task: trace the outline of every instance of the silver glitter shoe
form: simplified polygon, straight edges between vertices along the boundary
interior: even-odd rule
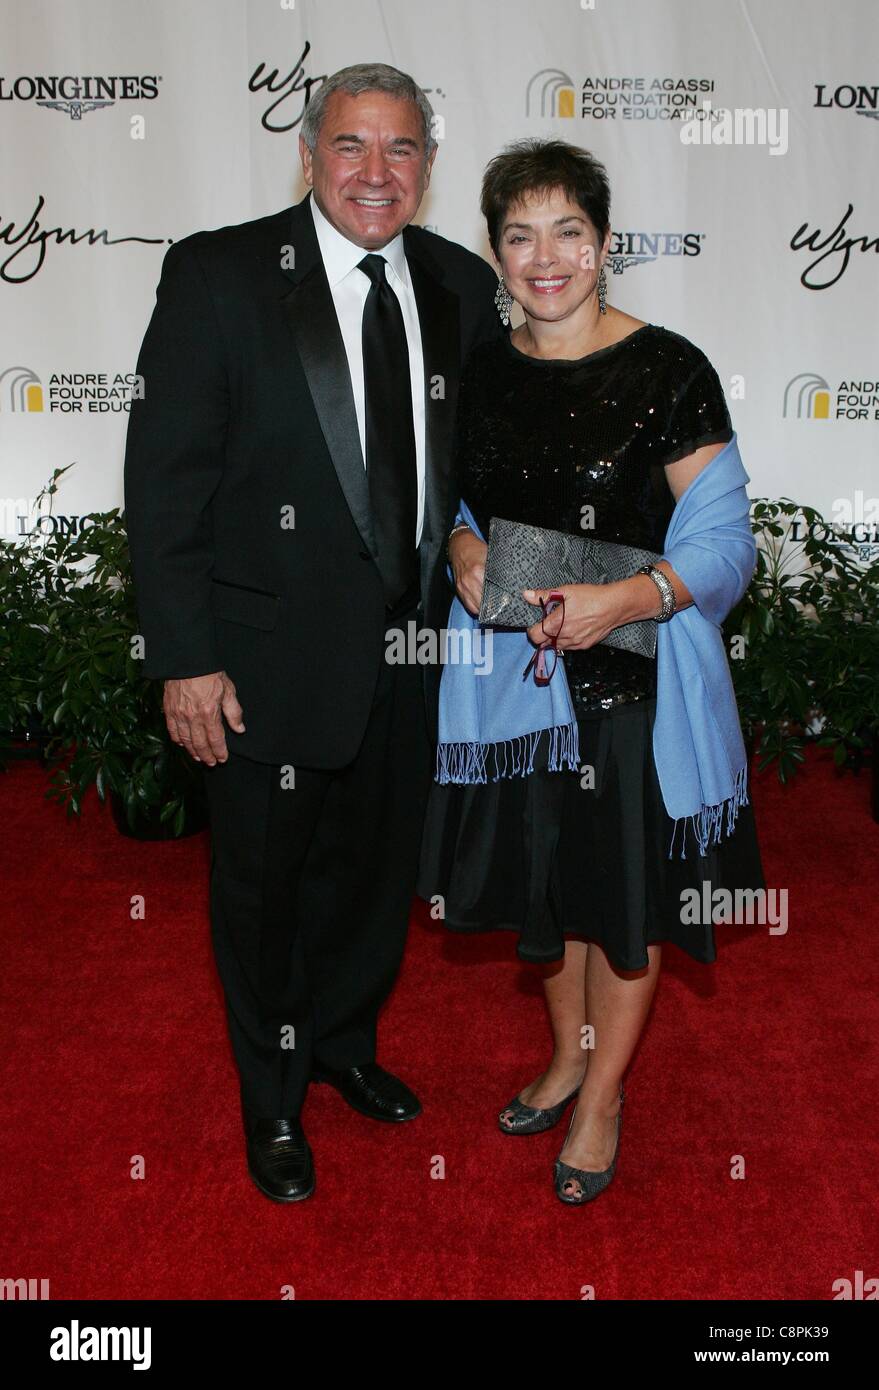
[[[557,1159],[554,1166],[555,1190],[557,1197],[567,1205],[582,1205],[594,1198],[607,1187],[614,1176],[619,1148],[624,1090],[621,1084],[620,1089],[620,1109],[617,1116],[616,1135],[616,1143],[611,1163],[607,1169],[599,1171],[579,1170]],[[567,1183],[577,1183],[580,1189],[579,1193],[566,1193],[564,1189]],[[575,1106],[568,1132],[570,1134],[576,1112]]]
[[[501,1131],[507,1134],[536,1134],[548,1130],[557,1124],[567,1106],[578,1095],[579,1086],[555,1106],[548,1108],[531,1107],[516,1097],[498,1114],[498,1124]],[[512,1111],[509,1123],[504,1123],[503,1116]]]

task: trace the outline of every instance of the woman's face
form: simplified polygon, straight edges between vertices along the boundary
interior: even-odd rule
[[[578,309],[595,290],[599,273],[609,247],[610,231],[602,242],[592,222],[581,208],[570,201],[564,192],[557,190],[548,196],[533,195],[508,210],[500,231],[497,263],[511,295],[531,317],[551,321],[563,320]]]

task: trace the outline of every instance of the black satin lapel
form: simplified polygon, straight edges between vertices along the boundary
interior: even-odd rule
[[[354,522],[372,555],[376,558],[377,550],[372,524],[368,489],[347,358],[331,294],[322,262],[318,261],[307,275],[282,297],[281,307],[294,339],[325,440]]]
[[[425,382],[425,445],[426,461],[424,539],[432,550],[443,542],[446,522],[449,478],[460,367],[460,308],[458,296],[443,286],[413,255],[408,260],[419,315]]]

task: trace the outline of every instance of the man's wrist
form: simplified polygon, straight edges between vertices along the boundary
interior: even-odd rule
[[[456,535],[467,533],[473,534],[472,530],[467,523],[462,522],[455,525],[449,533],[446,543],[446,552],[447,558],[451,563],[451,551],[450,549],[452,541]]]

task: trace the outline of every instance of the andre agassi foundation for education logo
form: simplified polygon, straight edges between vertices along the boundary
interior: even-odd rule
[[[0,372],[0,412],[35,413],[43,412],[44,407],[44,399],[42,383],[38,375],[28,367],[14,366]]]
[[[874,423],[879,421],[879,379],[852,377],[843,378],[831,385],[822,375],[812,372],[802,372],[788,381],[784,391],[782,412],[783,418],[815,421],[831,419]]]
[[[528,80],[525,97],[526,117],[542,119],[571,119],[577,116],[583,119],[641,121],[676,121],[701,114],[698,103],[715,92],[715,82],[713,78],[669,75],[588,75],[577,84],[568,71],[558,68],[547,68],[538,71]]]
[[[572,78],[565,72],[559,69],[544,69],[537,73],[530,79],[526,91],[526,115],[544,118],[572,118],[575,114],[575,90]]]
[[[810,419],[828,419],[830,414],[830,390],[828,382],[821,376],[815,373],[804,372],[799,374],[790,380],[785,388],[783,402],[783,418]]]
[[[127,413],[133,398],[142,398],[144,393],[143,378],[131,372],[78,370],[52,371],[42,377],[29,367],[19,365],[0,370],[0,413],[33,414],[41,413],[73,415],[109,415]]]

